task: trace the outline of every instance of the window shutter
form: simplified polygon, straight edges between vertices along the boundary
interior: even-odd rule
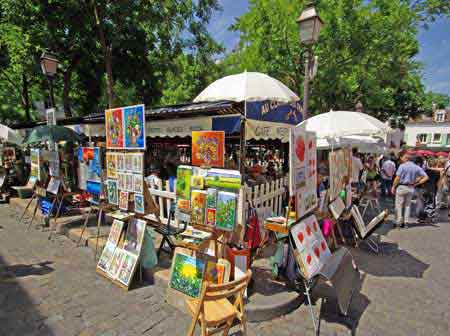
[[[427,139],[426,143],[428,144],[432,142],[432,134],[430,133],[428,134],[427,135]]]
[[[448,135],[444,133],[445,134],[441,134],[441,144],[442,146],[446,146],[447,144],[447,139]]]

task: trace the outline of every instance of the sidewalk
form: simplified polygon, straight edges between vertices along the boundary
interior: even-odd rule
[[[115,286],[95,273],[95,264],[92,251],[84,247],[76,248],[74,243],[64,236],[55,236],[52,241],[47,240],[48,233],[33,229],[27,232],[24,225],[18,225],[16,212],[6,205],[0,207],[0,300],[0,335],[169,335],[185,335],[191,319],[164,302],[165,288],[148,285],[126,292]],[[337,314],[334,303],[317,300],[314,308],[317,313],[321,312],[321,335],[350,335],[352,328],[357,335],[446,335],[450,327],[450,276],[448,271],[450,267],[450,224],[447,217],[443,217],[444,222],[432,225],[413,226],[407,230],[392,230],[389,223],[380,228],[383,254],[374,255],[364,249],[351,249],[363,277],[361,292],[353,300],[349,314],[352,319],[344,319]],[[291,314],[266,322],[248,324],[249,335],[314,335],[308,308],[303,305]]]

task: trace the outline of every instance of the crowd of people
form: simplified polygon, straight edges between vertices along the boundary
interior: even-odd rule
[[[450,165],[448,159],[443,156],[437,158],[433,157],[424,158],[419,156],[415,156],[406,151],[402,151],[396,155],[392,152],[388,155],[381,155],[377,157],[373,155],[362,155],[354,148],[352,159],[352,185],[360,192],[374,197],[393,198],[395,202],[396,214],[396,226],[407,228],[412,221],[411,211],[413,200],[415,200],[415,216],[419,222],[425,221],[436,214],[435,210],[439,208],[446,208],[447,204],[449,172]]]

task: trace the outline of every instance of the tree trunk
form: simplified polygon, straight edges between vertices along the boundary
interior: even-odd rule
[[[26,76],[24,72],[22,75],[22,94],[21,92],[22,100],[22,104],[24,108],[25,112],[26,119],[27,121],[31,121],[30,108],[29,91],[28,88],[28,84],[29,84]]]
[[[71,89],[71,78],[73,71],[75,68],[79,63],[81,59],[81,55],[78,53],[72,57],[71,62],[67,69],[64,73],[64,80],[63,97],[63,101],[64,111],[65,117],[72,117],[72,114],[70,101],[70,97],[69,97]]]
[[[102,20],[100,18],[101,13],[100,12],[97,3],[93,0],[92,1],[93,8],[94,10],[95,20],[100,42],[103,50],[104,56],[105,66],[107,77],[107,88],[108,106],[109,108],[113,107],[114,98],[113,87],[113,82],[112,59],[112,46],[107,43],[104,31],[102,24]]]

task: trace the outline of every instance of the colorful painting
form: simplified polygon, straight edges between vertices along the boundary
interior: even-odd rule
[[[108,203],[115,205],[118,205],[118,188],[117,181],[115,180],[107,180],[107,189]]]
[[[120,237],[123,229],[124,223],[125,222],[115,219],[114,219],[112,224],[108,238],[108,242],[109,242],[115,246],[119,243]]]
[[[237,196],[235,193],[219,191],[221,192],[218,192],[217,203],[216,224],[216,228],[226,231],[233,231],[235,227],[236,221],[236,216]]]
[[[107,272],[111,278],[115,279],[117,276],[121,266],[123,258],[126,256],[125,251],[119,248],[116,248],[112,257],[111,261],[108,266]]]
[[[140,254],[141,248],[143,243],[146,225],[146,222],[142,220],[133,218],[129,222],[125,240],[124,247],[125,250],[137,256],[141,255]]]
[[[125,148],[130,149],[145,149],[146,142],[145,141],[145,110],[144,105],[139,105],[135,106],[124,107],[123,110],[124,118]]]
[[[136,213],[143,214],[145,213],[145,203],[143,194],[135,194],[134,197],[134,210]]]
[[[129,153],[125,154],[124,153],[125,161],[125,166],[124,170],[128,173],[131,173],[133,169],[133,158],[132,154],[127,154]]]
[[[230,189],[239,190],[241,187],[241,175],[239,171],[232,170],[216,169],[209,169],[205,179],[205,183],[207,187],[218,188]]]
[[[137,193],[143,193],[144,191],[144,184],[143,175],[137,174],[133,174],[133,191]]]
[[[200,175],[193,175],[191,178],[191,188],[200,189],[204,189],[204,176]]]
[[[205,269],[205,264],[202,260],[180,253],[176,253],[173,260],[171,276],[169,284],[170,288],[174,289],[194,298],[198,297],[201,291],[203,281],[203,277]]]
[[[111,243],[107,241],[107,242],[100,257],[99,261],[97,266],[102,270],[105,272],[108,272],[109,266],[113,257],[115,249],[116,249],[116,245]]]
[[[176,193],[177,198],[180,198],[186,200],[190,199],[191,180],[192,172],[192,168],[193,167],[180,165],[177,169]]]
[[[206,210],[206,225],[214,227],[216,224],[216,209],[208,208]]]
[[[291,228],[290,233],[292,236],[296,249],[295,257],[303,275],[306,279],[310,279],[319,272],[327,260],[331,257],[331,253],[321,231],[321,230],[315,215],[307,217]]]
[[[222,131],[192,131],[192,165],[196,166],[217,167],[221,168],[224,167],[225,139],[225,133]]]
[[[129,193],[125,191],[120,191],[119,196],[119,208],[122,210],[127,211],[128,209],[129,197]]]
[[[205,273],[205,281],[208,281],[209,283],[216,284],[223,284],[224,282],[225,270],[225,265],[211,261],[208,261]]]
[[[206,207],[208,208],[215,209],[217,208],[217,189],[212,188],[208,188],[207,191]]]
[[[200,190],[192,190],[191,195],[191,224],[194,225],[205,225],[206,194],[207,196],[206,191]]]
[[[125,253],[118,273],[117,280],[123,284],[128,287],[129,286],[136,268],[137,262],[137,257],[129,253]]]
[[[113,149],[119,149],[124,148],[124,142],[123,119],[123,109],[119,108],[115,109],[105,110],[105,119],[106,141],[106,145],[108,149],[112,148]]]
[[[60,187],[61,181],[59,178],[51,177],[51,178],[47,187],[47,191],[52,194],[57,195]]]
[[[117,153],[117,170],[120,171],[125,171],[125,154],[121,153]]]
[[[345,188],[349,181],[349,172],[351,172],[351,161],[345,158],[349,156],[348,151],[350,149],[342,149],[329,153],[329,158],[330,176],[329,181],[330,185],[329,192],[330,200],[333,200],[338,197],[339,193]]]
[[[102,192],[102,183],[100,182],[92,181],[88,180],[86,183],[86,191],[91,194],[100,195]]]
[[[290,195],[295,197],[295,211],[297,219],[302,218],[316,208],[318,204],[317,191],[317,162],[316,139],[315,133],[306,131],[303,125],[295,127],[291,132],[290,141],[290,166],[289,181]]]
[[[108,152],[107,154],[106,152],[106,163],[107,173],[107,177],[110,178],[116,179],[117,177],[117,163],[118,165],[117,158],[117,154],[112,152]]]
[[[143,166],[144,160],[144,154],[142,153],[133,153],[132,156],[132,170],[134,173],[138,173],[142,174],[143,173],[144,165]]]

